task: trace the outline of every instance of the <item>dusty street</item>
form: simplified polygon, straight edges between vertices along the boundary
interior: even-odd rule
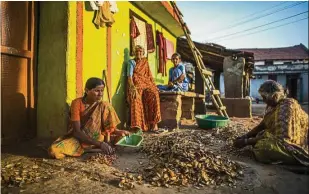
[[[10,169],[17,170],[35,171],[27,175],[35,176],[33,183],[24,184],[19,187],[2,185],[1,189],[2,193],[148,193],[195,193],[199,194],[204,193],[275,193],[309,193],[309,176],[291,172],[283,166],[269,165],[259,164],[249,157],[250,154],[243,152],[238,153],[222,149],[226,143],[222,140],[223,134],[217,129],[207,131],[198,129],[194,124],[183,122],[183,127],[178,132],[194,130],[202,135],[208,136],[211,143],[207,146],[217,154],[224,156],[228,156],[242,165],[244,175],[237,183],[236,187],[220,186],[207,186],[198,188],[194,187],[173,186],[169,188],[159,187],[154,187],[148,184],[135,184],[134,188],[130,190],[124,190],[118,187],[119,177],[115,176],[115,172],[126,172],[134,174],[140,174],[142,169],[148,165],[148,160],[146,155],[133,148],[118,148],[117,151],[118,158],[114,164],[110,166],[93,162],[85,162],[88,155],[86,155],[81,158],[67,158],[63,160],[59,160],[49,159],[46,153],[46,150],[51,141],[49,140],[39,141],[35,140],[24,143],[20,143],[16,148],[2,147],[2,182],[6,171],[13,165],[17,166]],[[259,122],[260,118],[254,116],[254,119],[232,119],[230,126],[244,130],[251,128]],[[152,136],[161,136],[152,134],[145,134],[145,141]]]

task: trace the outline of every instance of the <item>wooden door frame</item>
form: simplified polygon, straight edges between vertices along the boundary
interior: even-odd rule
[[[31,133],[30,136],[36,136],[37,128],[37,118],[36,120],[37,112],[37,54],[36,50],[37,46],[37,37],[38,33],[37,29],[38,7],[38,2],[29,1],[28,10],[28,15],[29,19],[28,26],[28,33],[29,37],[28,41],[28,50],[18,49],[13,47],[5,46],[1,45],[1,55],[5,55],[21,57],[27,59],[27,75],[28,79],[27,84],[27,92],[28,96],[27,101],[27,114],[28,126],[27,130]],[[30,110],[33,109],[33,111]]]

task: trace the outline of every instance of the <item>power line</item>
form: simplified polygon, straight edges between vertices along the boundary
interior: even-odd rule
[[[269,28],[268,28],[254,32],[240,35],[233,37],[221,40],[221,41],[226,40],[230,40],[235,39],[246,36],[259,33],[265,31],[273,29],[287,25],[298,22],[304,20],[308,19],[308,17],[305,18],[304,18],[291,22],[290,22],[276,26]]]
[[[282,5],[283,4],[288,3],[286,2],[288,1],[277,4],[276,5],[266,9],[259,11],[256,12],[252,14],[246,15],[248,16],[243,16],[242,18],[239,18],[240,20],[241,21],[245,19],[248,19],[249,16],[250,19],[250,17],[255,15],[266,11]],[[222,28],[217,31],[211,33],[209,34],[213,34],[220,31],[233,27],[233,24],[232,25],[225,27],[227,28]],[[234,25],[235,25],[239,23],[239,22],[235,24]],[[237,18],[236,20],[238,20]]]
[[[282,11],[296,6],[302,4],[306,2],[306,1],[302,2],[295,3],[291,5],[286,6],[282,8],[278,9],[273,12],[267,13],[263,15],[255,17],[251,19],[246,20],[242,22],[239,22],[229,27],[228,27],[225,29],[215,32],[214,33],[220,32],[221,31],[225,31],[227,30],[243,24],[259,19],[265,17],[276,13]],[[211,34],[213,34],[212,32]]]
[[[217,40],[217,41],[223,38],[224,38],[238,34],[244,32],[248,31],[262,27],[275,23],[285,20],[301,15],[305,13],[308,13],[308,11],[304,11],[306,12],[302,12],[288,17],[284,18],[268,23],[258,26],[250,28],[240,31],[227,35],[223,36],[220,36],[214,39],[211,40]]]

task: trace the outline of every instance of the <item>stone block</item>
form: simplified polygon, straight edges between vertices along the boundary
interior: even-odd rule
[[[196,98],[195,101],[195,109],[194,113],[195,115],[206,114],[205,99],[203,98]]]
[[[158,123],[158,126],[161,128],[178,129],[179,127],[180,120],[181,116],[181,108],[182,102],[181,95],[175,94],[177,95],[160,95],[160,103],[161,117],[162,119],[160,123]]]
[[[182,108],[182,113],[181,118],[183,118],[190,119],[190,120],[194,119],[195,99],[196,98],[188,97],[184,97],[183,95],[182,100],[182,105],[181,110]]]
[[[252,117],[252,104],[251,99],[243,98],[221,98],[223,105],[226,106],[227,112],[230,118],[231,117],[250,118]]]

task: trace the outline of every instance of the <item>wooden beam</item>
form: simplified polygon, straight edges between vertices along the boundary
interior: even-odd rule
[[[23,50],[11,47],[5,46],[1,46],[1,53],[4,54],[15,56],[23,57],[25,58],[29,58],[30,60],[31,56],[32,58],[33,52],[27,50]]]

